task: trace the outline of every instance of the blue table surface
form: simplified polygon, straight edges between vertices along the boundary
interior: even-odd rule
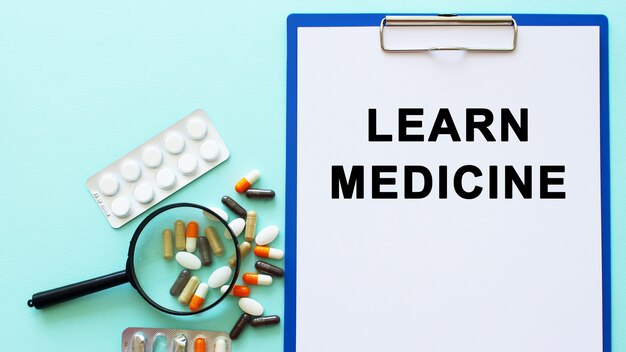
[[[122,331],[130,326],[188,328],[228,331],[240,313],[234,298],[212,311],[197,317],[169,317],[148,306],[129,284],[42,311],[27,308],[26,302],[32,293],[123,269],[130,237],[142,216],[116,231],[107,224],[84,185],[88,177],[198,107],[207,110],[232,152],[229,160],[163,202],[186,201],[218,205],[222,194],[234,195],[233,184],[250,169],[257,168],[262,172],[261,186],[278,190],[274,201],[256,202],[238,196],[244,207],[256,208],[263,225],[275,224],[284,229],[286,53],[286,16],[291,13],[601,13],[609,18],[611,122],[613,351],[626,352],[626,238],[626,218],[618,216],[626,210],[626,188],[620,181],[626,173],[625,150],[626,124],[622,116],[626,113],[624,68],[617,63],[626,62],[626,39],[618,34],[626,32],[626,5],[616,1],[485,1],[404,1],[400,0],[300,1],[210,2],[206,1],[130,2],[120,0],[87,2],[61,0],[54,2],[25,0],[0,2],[0,161],[0,211],[3,227],[0,262],[2,273],[0,340],[4,350],[36,350],[59,351],[86,349],[97,351],[119,351]],[[282,326],[247,330],[236,343],[236,351],[279,351],[282,347]],[[269,313],[283,314],[282,281],[255,294]],[[275,246],[283,247],[283,235]],[[246,261],[246,267],[252,269],[252,260]]]

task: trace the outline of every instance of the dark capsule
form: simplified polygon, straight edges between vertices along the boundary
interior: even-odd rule
[[[250,325],[254,327],[259,327],[272,325],[276,325],[280,323],[280,317],[277,315],[272,315],[270,316],[264,316],[256,317],[252,318],[249,322]]]
[[[270,199],[275,197],[275,193],[273,190],[265,189],[259,189],[251,188],[246,191],[246,197],[249,198],[265,198]]]
[[[246,313],[243,313],[237,321],[233,327],[229,334],[230,338],[233,340],[237,339],[237,338],[243,330],[249,321],[251,316]]]
[[[179,296],[190,279],[191,278],[191,274],[190,270],[186,269],[183,269],[175,281],[170,290],[170,294],[173,296]]]
[[[267,274],[276,277],[283,277],[284,275],[284,270],[281,268],[268,263],[263,261],[258,261],[255,263],[255,267],[259,272]]]
[[[232,211],[240,217],[245,219],[247,215],[247,211],[239,204],[233,199],[231,197],[227,196],[223,196],[222,199],[222,203],[225,205]]]
[[[203,266],[208,266],[212,263],[212,259],[211,255],[210,246],[207,238],[202,236],[197,237],[197,242],[199,249],[201,262]]]

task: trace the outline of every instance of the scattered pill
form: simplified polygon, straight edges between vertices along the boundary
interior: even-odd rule
[[[283,258],[284,257],[284,253],[282,250],[265,246],[256,246],[254,249],[254,253],[259,257],[272,259],[276,259],[278,260]]]
[[[280,323],[280,317],[277,315],[272,315],[268,316],[263,316],[251,318],[249,321],[249,324],[254,327],[259,327],[272,325],[276,325]]]
[[[176,174],[170,169],[162,169],[157,173],[156,178],[156,183],[159,188],[164,190],[168,190],[173,188],[176,184]]]
[[[200,147],[200,154],[201,156],[205,161],[210,162],[215,160],[219,157],[220,153],[220,147],[216,142],[211,140],[212,141],[207,141],[203,143]]]
[[[192,276],[187,283],[183,289],[183,290],[179,296],[178,299],[179,302],[184,305],[188,305],[200,282],[200,280],[198,276]]]
[[[134,352],[145,352],[146,350],[146,338],[144,334],[140,333],[137,333],[133,335],[132,350]]]
[[[209,207],[208,209],[212,211],[219,217],[224,221],[228,221],[228,214],[223,210],[219,208],[215,207]],[[210,220],[219,222],[222,221],[209,212],[203,211],[203,214]]]
[[[223,204],[227,206],[227,207],[241,218],[245,218],[247,214],[247,211],[238,203],[235,200],[228,196],[223,196],[221,200]]]
[[[133,195],[134,197],[139,203],[146,204],[150,203],[154,198],[155,195],[154,190],[148,183],[142,183],[137,186],[134,190]]]
[[[263,307],[260,303],[253,299],[246,297],[239,299],[239,307],[246,313],[253,316],[258,316],[262,314],[263,312]]]
[[[214,352],[227,352],[227,344],[226,339],[222,337],[219,337],[214,340]]]
[[[209,287],[214,288],[220,287],[226,283],[230,278],[232,274],[232,269],[228,266],[222,266],[213,272],[208,279],[208,283]]]
[[[242,285],[234,285],[233,289],[229,292],[229,294],[237,297],[246,297],[250,295],[250,288],[246,286]],[[221,293],[224,294],[229,289],[229,285],[223,285],[220,289]]]
[[[229,227],[231,231],[230,230],[229,232],[227,228],[224,232],[224,237],[227,239],[231,239],[233,234],[236,238],[240,235],[244,228],[246,223],[244,219],[242,218],[236,218],[228,224],[228,228]],[[232,236],[231,234],[232,231]]]
[[[168,352],[167,349],[168,340],[166,336],[162,334],[157,334],[153,343],[152,352]]]
[[[185,231],[185,223],[181,220],[177,220],[175,223],[174,229],[175,239],[175,246],[176,250],[180,251],[185,249],[186,245]]]
[[[188,282],[191,276],[191,274],[190,270],[185,269],[181,271],[181,272],[170,289],[170,295],[175,296],[179,296]]]
[[[207,238],[200,236],[202,237],[198,237],[198,247],[199,249],[201,262],[203,266],[208,266],[212,263],[212,259],[210,250],[210,246]]]
[[[187,132],[190,137],[195,140],[200,140],[204,138],[206,134],[207,130],[207,126],[206,125],[202,120],[198,119],[192,119],[187,125]]]
[[[142,160],[145,165],[150,168],[156,168],[160,166],[163,160],[163,156],[162,151],[157,148],[153,146],[148,146],[144,151],[142,155]]]
[[[233,340],[237,339],[247,324],[250,319],[250,315],[245,313],[243,313],[236,322],[231,330],[229,334],[229,337]]]
[[[278,235],[279,231],[278,227],[274,225],[270,225],[262,229],[257,235],[255,240],[258,245],[264,246],[269,244],[273,241],[275,240]]]
[[[204,303],[206,296],[208,292],[208,285],[205,283],[200,283],[195,291],[195,292],[189,303],[189,307],[191,311],[196,311],[200,309]]]
[[[271,276],[262,274],[250,273],[244,273],[242,278],[244,282],[245,283],[249,285],[258,285],[267,286],[272,284],[273,280]]]
[[[264,198],[268,199],[273,198],[275,197],[275,193],[273,190],[265,189],[261,189],[249,188],[245,193],[247,198]]]
[[[131,206],[131,204],[127,197],[117,197],[111,204],[111,210],[114,215],[120,218],[123,218],[128,216],[130,212]]]
[[[193,175],[196,171],[198,164],[197,160],[193,155],[189,154],[183,154],[179,159],[177,164],[178,166],[179,171],[183,174],[189,176],[189,175]]]
[[[257,261],[255,264],[255,268],[260,272],[276,277],[283,277],[284,275],[284,270],[281,268],[268,263],[263,261]]]
[[[204,338],[200,337],[199,337],[195,339],[194,344],[194,352],[206,352],[206,341]]]
[[[251,248],[251,244],[248,242],[243,242],[239,244],[240,259],[243,261],[243,258],[247,255]],[[229,258],[228,262],[229,266],[234,267],[236,264],[237,260],[236,253],[235,253]]]
[[[137,181],[140,178],[141,174],[141,169],[139,165],[135,162],[131,161],[125,161],[120,170],[120,172],[122,176],[126,181],[131,182]]]
[[[256,229],[257,215],[255,211],[249,211],[246,218],[245,236],[245,240],[249,242],[250,242],[254,241]]]
[[[197,244],[198,232],[198,226],[197,222],[193,221],[191,221],[187,224],[186,233],[185,231],[186,244],[185,248],[187,251],[192,253],[195,252]]]
[[[224,253],[224,248],[214,228],[210,226],[205,229],[205,235],[213,252],[216,256],[222,256]]]
[[[187,339],[185,335],[183,334],[177,334],[173,339],[173,347],[172,352],[186,352],[187,350]]]
[[[116,194],[119,188],[119,183],[117,179],[111,175],[104,175],[100,180],[98,186],[98,188],[103,195],[108,196],[112,196]]]
[[[245,192],[248,189],[260,178],[260,173],[257,169],[250,171],[247,175],[240,180],[239,180],[235,186],[235,188],[236,192],[241,193]]]
[[[189,252],[182,251],[177,253],[175,257],[177,262],[186,269],[195,270],[199,269],[201,266],[201,262],[199,258],[195,255],[194,254]]]
[[[166,228],[163,232],[162,241],[162,254],[163,258],[167,260],[171,260],[173,257],[173,235],[171,230]]]
[[[185,144],[184,138],[180,134],[176,132],[171,132],[166,135],[165,141],[165,148],[169,153],[174,154],[178,154],[184,150]]]

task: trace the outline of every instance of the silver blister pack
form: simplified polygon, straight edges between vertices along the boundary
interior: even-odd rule
[[[197,339],[204,339],[206,348],[204,352],[231,352],[231,340],[226,332],[202,330],[169,329],[155,328],[140,328],[130,327],[125,329],[122,335],[122,352],[198,352],[194,347]]]

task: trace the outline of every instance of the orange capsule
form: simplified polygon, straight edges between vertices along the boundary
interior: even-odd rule
[[[252,273],[244,273],[242,278],[245,283],[251,285],[262,285],[264,286],[271,285],[273,281],[272,277],[268,275]]]
[[[189,252],[194,252],[196,249],[198,233],[198,226],[197,222],[193,221],[192,221],[187,224],[187,226],[185,235],[186,241],[186,250]]]
[[[256,256],[264,258],[277,259],[281,259],[284,257],[284,253],[282,250],[265,246],[257,246],[254,248],[254,252]]]
[[[248,297],[250,294],[250,288],[246,286],[240,285],[235,285],[230,293],[230,294],[237,297]],[[220,288],[221,293],[223,294],[227,291],[229,287],[228,285],[225,285]]]
[[[204,283],[201,283],[196,290],[194,294],[189,303],[189,307],[191,311],[195,311],[199,310],[202,306],[205,300],[206,296],[208,292],[208,284]]]
[[[206,341],[204,338],[198,337],[200,338],[196,338],[194,342],[194,352],[206,352]]]
[[[253,184],[260,178],[260,173],[257,169],[250,171],[245,177],[238,181],[235,187],[236,192],[241,193],[245,192]]]

